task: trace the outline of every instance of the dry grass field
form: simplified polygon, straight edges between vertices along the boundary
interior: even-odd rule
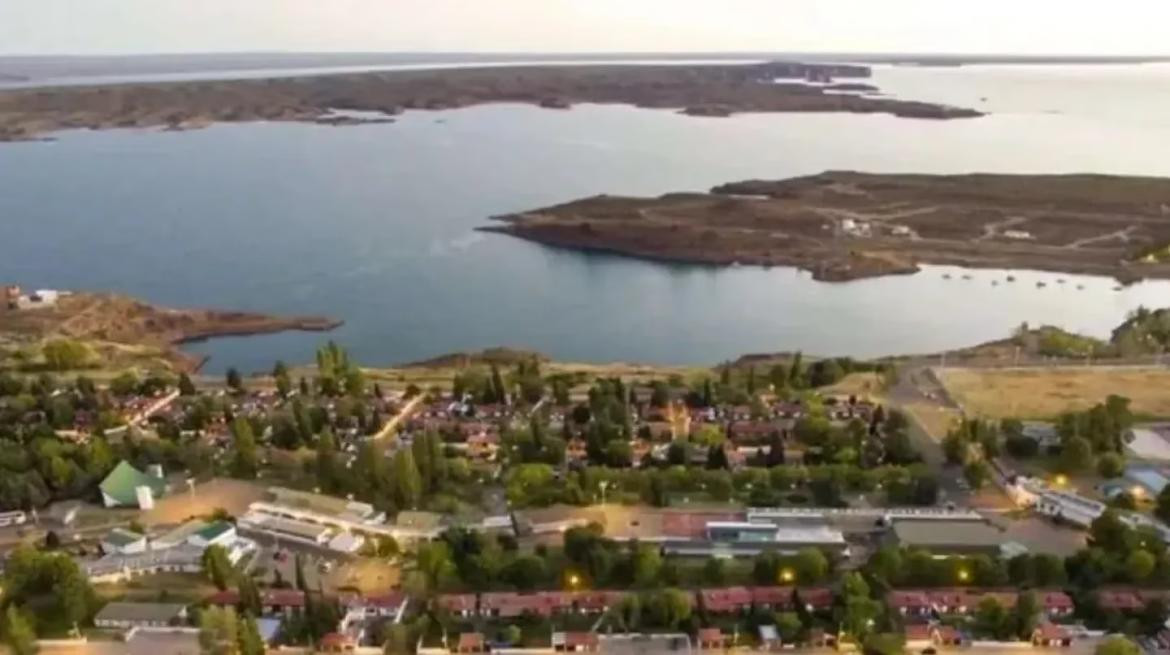
[[[883,382],[882,376],[876,373],[868,372],[860,372],[849,374],[833,385],[819,390],[822,394],[829,395],[843,396],[854,395],[860,398],[876,399],[884,395]]]
[[[1146,367],[1074,367],[1070,368],[982,369],[949,368],[935,371],[939,378],[953,398],[969,413],[994,418],[1014,417],[1029,418],[1051,418],[1065,411],[1087,409],[1112,394],[1128,397],[1132,402],[1131,408],[1136,414],[1154,417],[1170,417],[1170,369]]]

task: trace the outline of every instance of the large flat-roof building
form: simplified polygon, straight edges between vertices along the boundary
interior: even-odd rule
[[[999,556],[1006,541],[1001,532],[985,522],[964,521],[914,520],[895,520],[889,534],[889,538],[895,545],[908,548],[922,548],[938,555],[965,555],[984,554]]]
[[[186,619],[186,606],[181,604],[164,603],[110,602],[94,616],[94,624],[101,628],[126,629],[144,627],[163,627],[180,623]]]

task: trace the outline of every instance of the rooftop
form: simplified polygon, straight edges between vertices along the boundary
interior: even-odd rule
[[[104,543],[108,543],[118,547],[123,547],[138,542],[145,538],[144,535],[122,528],[113,528],[106,536],[103,540]]]
[[[165,491],[165,480],[147,474],[135,468],[124,459],[107,475],[100,485],[101,492],[121,504],[128,505],[138,505],[137,488],[143,486],[149,487],[155,496],[161,496]]]
[[[166,622],[181,615],[185,610],[184,604],[163,603],[110,602],[95,615],[95,622],[111,621],[124,622],[128,621],[137,622]]]
[[[928,521],[899,520],[894,522],[893,531],[900,543],[907,545],[929,548],[934,547],[957,547],[961,548],[998,547],[1004,540],[1004,536],[989,524],[969,521],[932,520]]]
[[[226,521],[216,521],[202,527],[202,528],[194,532],[194,535],[199,537],[206,541],[212,541],[227,532],[234,529],[234,525]]]

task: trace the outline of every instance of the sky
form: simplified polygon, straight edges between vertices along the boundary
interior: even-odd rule
[[[509,52],[812,52],[1151,55],[1170,54],[1170,0],[748,0],[0,0],[0,54],[114,54],[274,51],[321,52],[406,52],[410,51]]]

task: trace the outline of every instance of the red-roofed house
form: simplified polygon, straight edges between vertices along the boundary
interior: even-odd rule
[[[886,600],[889,607],[904,616],[925,616],[930,614],[932,610],[932,604],[926,592],[919,590],[893,590],[888,593]]]
[[[477,610],[476,596],[473,594],[445,594],[437,597],[436,602],[439,607],[454,615],[466,618],[475,614]]]
[[[730,613],[750,610],[752,603],[752,594],[746,587],[729,587],[716,589],[702,589],[699,593],[700,602],[707,612],[716,613]]]
[[[601,613],[617,605],[626,596],[626,592],[616,591],[583,591],[572,594],[572,609],[581,613]]]
[[[800,602],[803,603],[807,611],[813,611],[829,609],[832,605],[833,601],[833,593],[831,589],[818,587],[816,588],[802,588],[797,590],[797,594]]]
[[[993,598],[1002,607],[1010,609],[1015,607],[1018,600],[1018,593],[1006,591],[988,591],[976,595],[974,604],[976,606],[986,598]]]
[[[1034,592],[1045,613],[1049,616],[1066,616],[1071,614],[1075,608],[1072,598],[1062,591],[1039,590]]]
[[[793,595],[793,587],[771,586],[773,587],[753,587],[750,589],[752,602],[757,608],[772,609],[786,609],[792,607]]]
[[[1112,590],[1100,590],[1097,595],[1097,601],[1098,605],[1101,609],[1125,612],[1137,611],[1143,608],[1145,604],[1139,595],[1135,592],[1131,590],[1122,590],[1112,589]]]
[[[552,635],[552,643],[554,651],[559,652],[596,652],[599,648],[599,639],[597,634],[592,632],[554,632]]]
[[[928,596],[935,611],[941,614],[965,614],[974,609],[978,602],[968,591],[959,589],[937,590],[928,592]]]
[[[703,628],[698,631],[696,640],[700,649],[721,649],[725,647],[726,640],[722,632],[719,628]]]
[[[1071,633],[1063,626],[1046,622],[1041,624],[1033,631],[1032,640],[1033,645],[1039,647],[1070,647],[1072,640]]]
[[[404,593],[396,592],[389,592],[389,593],[366,596],[355,594],[343,594],[339,596],[339,602],[347,611],[362,614],[365,618],[384,617],[398,617],[404,610],[408,600]]]
[[[295,610],[303,609],[305,602],[305,595],[302,591],[291,589],[265,589],[260,591],[260,597],[262,612],[267,615],[279,613],[288,614]]]
[[[215,593],[206,599],[209,605],[223,608],[230,607],[235,607],[239,605],[240,599],[238,591],[230,589],[226,589]]]

